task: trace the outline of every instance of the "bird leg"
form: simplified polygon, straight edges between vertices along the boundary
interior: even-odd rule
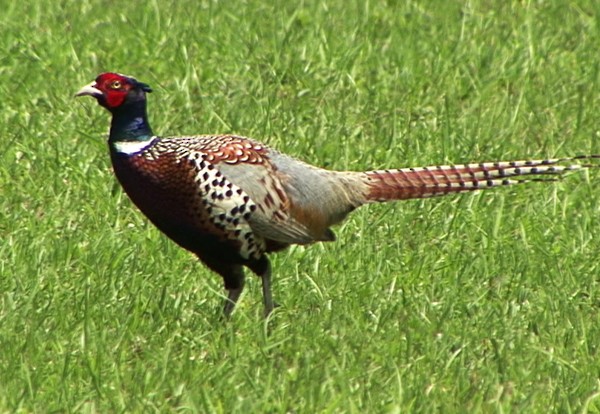
[[[245,283],[245,278],[243,268],[241,265],[225,263],[213,260],[208,260],[204,257],[199,256],[203,262],[207,264],[208,267],[222,276],[224,281],[225,288],[227,292],[227,297],[223,309],[223,313],[226,319],[231,315],[243,291]]]
[[[224,279],[227,296],[223,309],[223,313],[226,318],[230,317],[242,293],[245,283],[244,271],[241,265],[226,264],[221,262],[209,261],[205,260],[205,263],[213,270],[219,273]],[[263,255],[262,257],[256,260],[249,261],[246,265],[249,269],[261,278],[262,284],[263,299],[265,310],[265,316],[269,315],[277,305],[273,302],[271,290],[271,266],[267,257]]]
[[[271,266],[266,254],[257,259],[247,263],[246,266],[262,279],[262,284],[263,301],[265,309],[265,317],[269,316],[273,309],[278,306],[272,299],[271,286]]]
[[[239,287],[227,289],[228,293],[228,296],[225,302],[223,310],[224,316],[227,318],[229,318],[235,307],[240,297],[243,290],[244,284],[242,278],[242,283]]]
[[[272,298],[271,285],[271,267],[269,262],[267,262],[267,266],[264,272],[260,276],[262,280],[262,285],[263,299],[265,310],[265,317],[268,317],[273,310],[275,306]]]

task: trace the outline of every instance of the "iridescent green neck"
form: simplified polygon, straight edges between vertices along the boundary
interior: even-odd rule
[[[146,111],[146,101],[138,101],[119,108],[113,112],[109,138],[109,142],[148,141],[153,137],[153,133],[149,124]]]

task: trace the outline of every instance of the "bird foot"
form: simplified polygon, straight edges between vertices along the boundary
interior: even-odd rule
[[[267,318],[271,315],[275,308],[277,308],[281,306],[281,305],[275,302],[274,302],[270,305],[272,306],[265,305],[264,317]]]

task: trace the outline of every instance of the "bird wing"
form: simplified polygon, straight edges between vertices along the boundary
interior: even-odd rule
[[[318,235],[314,235],[308,228],[296,220],[290,213],[290,201],[277,174],[270,163],[256,164],[239,163],[237,164],[219,164],[218,168],[230,181],[242,189],[256,205],[256,209],[250,216],[248,221],[254,232],[264,238],[287,244],[307,244],[319,239]]]
[[[270,150],[260,143],[248,138],[231,135],[205,135],[199,136],[172,138],[166,141],[175,142],[177,147],[185,149],[187,158],[197,163],[196,170],[203,172],[197,175],[198,186],[209,188],[216,184],[225,190],[221,193],[213,193],[209,199],[211,210],[222,211],[220,214],[243,211],[236,223],[247,222],[256,237],[268,239],[285,244],[305,244],[323,239],[312,232],[290,214],[290,201],[283,188],[281,181],[269,159]],[[208,165],[223,176],[216,179],[212,171],[208,171]],[[235,231],[234,227],[225,231]],[[254,205],[251,212],[249,205]]]

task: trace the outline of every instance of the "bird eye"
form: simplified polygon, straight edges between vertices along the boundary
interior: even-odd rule
[[[122,87],[122,83],[118,80],[114,80],[116,81],[111,82],[109,86],[112,89],[120,89]]]

